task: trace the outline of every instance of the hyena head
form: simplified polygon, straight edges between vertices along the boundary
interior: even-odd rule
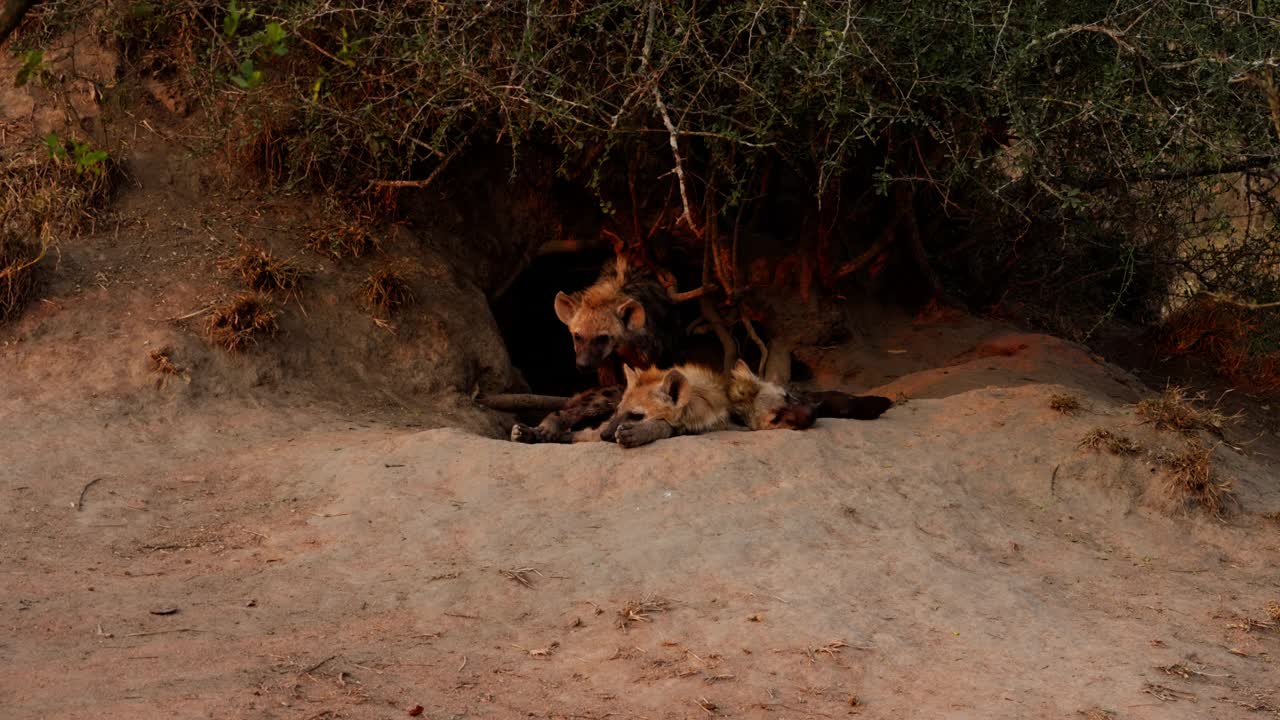
[[[691,387],[688,378],[676,368],[664,370],[653,368],[638,371],[625,364],[623,369],[626,380],[626,387],[614,415],[602,432],[602,439],[611,440],[618,426],[622,424],[658,420],[674,423],[689,404],[691,396]]]
[[[783,429],[803,430],[811,427],[816,419],[814,407],[789,393],[784,387],[764,380],[755,375],[741,358],[732,371],[728,388],[728,396],[735,415],[752,430]]]
[[[577,366],[581,372],[599,368],[616,355],[629,338],[644,331],[646,315],[643,306],[634,299],[618,293],[616,289],[603,288],[596,286],[574,296],[561,292],[555,297],[555,310],[558,318],[568,326],[572,336]]]

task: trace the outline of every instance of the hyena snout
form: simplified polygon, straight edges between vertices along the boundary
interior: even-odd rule
[[[795,404],[786,407],[780,414],[779,426],[796,430],[803,430],[812,427],[816,421],[816,408],[809,404]]]
[[[576,367],[581,372],[588,372],[600,367],[609,359],[613,350],[612,344],[592,343],[576,350]]]

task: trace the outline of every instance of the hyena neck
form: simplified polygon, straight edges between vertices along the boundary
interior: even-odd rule
[[[619,360],[634,369],[639,370],[647,369],[660,364],[661,358],[654,347],[650,347],[651,343],[628,343],[619,347],[616,351]]]

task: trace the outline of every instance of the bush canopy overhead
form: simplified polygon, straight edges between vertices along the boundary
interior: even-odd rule
[[[193,80],[244,94],[243,103],[269,117],[289,174],[333,187],[426,185],[453,160],[484,144],[509,148],[512,174],[530,157],[554,158],[562,178],[592,190],[603,213],[631,243],[641,243],[650,223],[663,222],[719,250],[763,209],[785,209],[804,235],[825,283],[865,269],[868,251],[899,244],[934,286],[982,305],[1016,297],[1055,306],[1070,296],[1100,317],[1148,319],[1175,279],[1193,276],[1197,288],[1255,300],[1278,297],[1275,170],[1280,153],[1280,4],[1276,0],[1013,2],[1006,0],[915,0],[911,2],[574,0],[224,2],[189,0],[183,3],[111,3],[114,27],[132,53],[183,43],[215,71]],[[1257,222],[1233,222],[1238,209],[1213,202],[1241,176]],[[47,2],[44,17],[68,17],[97,3]],[[735,286],[734,270],[716,269],[723,285]]]

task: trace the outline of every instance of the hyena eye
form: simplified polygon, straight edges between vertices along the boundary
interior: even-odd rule
[[[579,334],[574,333],[572,337],[574,342],[579,344],[583,342],[583,337]]]
[[[771,415],[769,422],[770,425],[777,425],[781,423],[784,415],[783,411],[777,411]]]
[[[597,345],[603,346],[608,343],[609,339],[609,335],[597,335],[592,341]]]
[[[635,422],[644,420],[644,415],[642,412],[632,411],[627,414],[627,420]]]

